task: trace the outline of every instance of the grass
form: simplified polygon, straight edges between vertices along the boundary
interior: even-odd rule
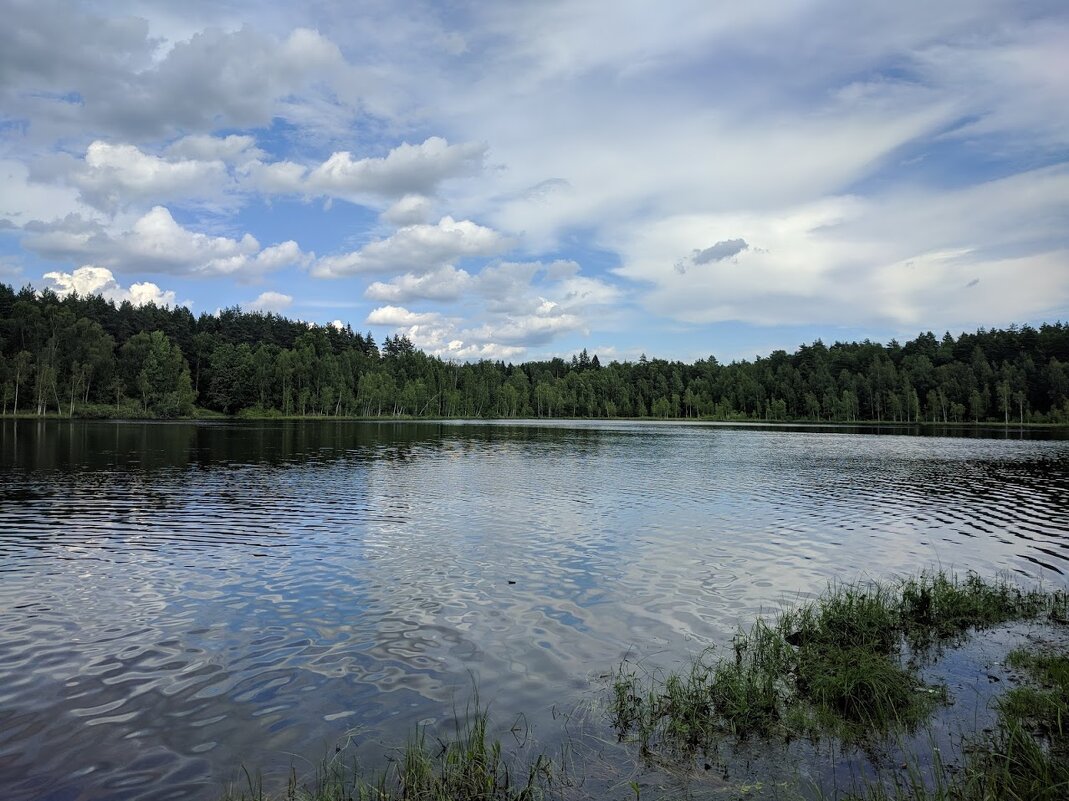
[[[1006,622],[1046,617],[1054,623],[1069,623],[1069,593],[1026,591],[1003,579],[986,581],[971,573],[962,578],[939,571],[888,583],[832,584],[818,599],[793,605],[738,632],[722,654],[710,649],[701,653],[683,670],[665,674],[648,672],[625,660],[613,674],[609,711],[619,739],[640,744],[643,755],[663,764],[716,750],[721,738],[780,738],[832,736],[844,742],[873,745],[894,731],[914,731],[946,696],[945,689],[923,684],[916,666],[925,649],[961,639],[970,632]],[[1013,651],[1006,661],[1027,681],[1001,696],[996,731],[973,738],[963,764],[945,767],[936,753],[913,765],[894,765],[888,779],[866,785],[851,797],[860,801],[1015,801],[1069,799],[1069,657],[1061,652]],[[221,801],[535,801],[563,782],[563,769],[540,754],[524,765],[503,755],[500,743],[488,735],[488,715],[475,698],[472,708],[455,718],[454,737],[430,740],[422,729],[378,773],[370,776],[336,758],[302,781],[294,773],[279,794],[266,795],[261,781],[247,774],[244,786],[229,791]]]
[[[221,801],[413,801],[536,801],[542,797],[552,778],[552,763],[540,754],[528,766],[516,767],[503,755],[500,741],[488,737],[488,711],[479,707],[477,697],[469,714],[455,717],[455,736],[447,741],[435,739],[434,745],[428,743],[425,730],[421,729],[378,775],[370,779],[364,778],[357,765],[342,766],[337,759],[329,761],[303,782],[293,772],[285,789],[276,795],[265,795],[262,780],[247,773],[244,787],[228,789]]]
[[[1017,650],[1010,653],[1007,661],[1010,666],[1026,672],[1039,686],[1022,686],[1011,689],[1002,700],[1000,708],[1003,715],[1035,730],[1053,741],[1060,741],[1061,745],[1069,747],[1069,656],[1063,654],[1039,653]]]
[[[872,785],[850,797],[859,801],[1008,801],[1062,801],[1069,796],[1069,729],[1066,725],[1069,708],[1069,658],[1066,654],[1015,650],[1008,656],[1007,664],[1023,672],[1033,684],[1010,689],[1000,700],[998,706],[1000,716],[997,729],[991,736],[974,741],[966,763],[953,772],[940,765],[933,782],[927,784],[920,779],[921,771],[909,770],[889,785]]]
[[[908,642],[912,651],[1006,621],[1035,618],[1045,612],[1055,618],[1064,614],[1065,594],[1025,591],[1005,580],[985,581],[973,573],[961,578],[939,571],[889,584],[871,582],[831,586],[819,599],[791,607],[735,635],[730,656],[715,659],[705,651],[685,671],[645,676],[627,662],[615,672],[610,712],[620,738],[636,740],[644,750],[686,751],[711,746],[719,736],[832,734],[849,740],[886,733],[893,725],[911,729],[923,721],[936,704],[946,700],[944,688],[925,686],[902,652]]]

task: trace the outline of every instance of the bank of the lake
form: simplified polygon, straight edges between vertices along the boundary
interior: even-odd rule
[[[884,420],[812,419],[765,419],[736,416],[626,417],[525,417],[491,416],[481,417],[401,414],[377,415],[286,414],[278,411],[250,408],[234,414],[228,414],[206,408],[197,407],[188,415],[165,417],[146,413],[131,405],[116,408],[105,404],[86,407],[76,407],[72,413],[48,412],[41,414],[23,412],[0,414],[0,419],[41,420],[184,421],[234,421],[263,422],[277,421],[304,422],[436,422],[440,421],[502,423],[519,425],[534,424],[601,422],[703,424],[734,426],[781,427],[800,430],[889,432],[902,434],[953,435],[957,433],[986,433],[992,436],[1006,437],[1035,432],[1058,437],[1069,437],[1069,423],[1003,421],[991,419],[982,421]]]

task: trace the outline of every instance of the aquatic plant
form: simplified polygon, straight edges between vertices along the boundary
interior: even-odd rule
[[[220,801],[535,801],[542,796],[551,779],[552,763],[540,753],[528,765],[518,766],[503,755],[501,742],[488,736],[488,713],[476,700],[466,714],[454,716],[455,736],[445,742],[436,738],[434,748],[427,741],[425,729],[421,728],[398,754],[390,760],[387,768],[371,779],[365,778],[356,765],[346,766],[334,759],[319,767],[313,776],[301,780],[293,771],[285,789],[276,795],[264,794],[262,780],[247,773],[244,786],[228,790]]]
[[[1012,688],[998,703],[1000,716],[996,730],[990,736],[973,738],[965,762],[952,770],[938,761],[932,781],[925,782],[922,770],[907,765],[905,771],[882,783],[871,783],[848,797],[857,801],[1061,801],[1069,796],[1069,730],[1066,725],[1066,714],[1069,709],[1069,656],[1063,653],[1015,650],[1006,659],[1009,665],[1023,671],[1035,685]]]
[[[1056,617],[1065,601],[1061,594],[1024,590],[1004,579],[987,581],[970,572],[963,579],[940,570],[892,583],[868,582],[831,585],[817,600],[794,605],[737,633],[732,642],[732,655],[715,660],[705,651],[686,669],[663,676],[645,675],[625,663],[615,672],[610,713],[620,738],[635,738],[644,748],[691,749],[710,746],[718,736],[778,733],[784,735],[831,733],[851,739],[883,733],[891,726],[916,727],[945,696],[944,688],[924,686],[914,666],[902,656],[906,642],[914,652],[938,642],[1005,621],[1034,618],[1046,611]]]

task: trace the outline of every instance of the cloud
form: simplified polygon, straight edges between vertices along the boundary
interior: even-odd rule
[[[15,4],[7,10],[0,37],[0,98],[8,115],[34,119],[34,133],[59,136],[97,132],[134,140],[166,136],[174,132],[196,132],[267,125],[276,116],[300,118],[309,125],[315,116],[306,112],[307,107],[342,106],[350,116],[355,107],[343,99],[364,82],[360,74],[348,65],[335,44],[314,30],[297,27],[281,40],[247,26],[230,31],[210,27],[162,48],[163,40],[151,34],[148,20],[131,16],[104,17],[52,0]]]
[[[93,215],[97,213],[82,202],[76,189],[37,182],[31,179],[29,168],[21,162],[10,160],[0,160],[0,221],[6,221],[11,225],[3,227],[20,227],[30,220],[53,220],[71,214]]]
[[[1069,277],[1064,268],[1067,249],[1062,222],[1069,211],[1069,164],[948,191],[914,188],[890,191],[873,197],[841,196],[767,213],[742,212],[722,215],[678,215],[642,229],[619,232],[625,261],[618,274],[651,287],[642,297],[649,312],[682,322],[698,324],[733,321],[762,325],[795,324],[885,325],[894,330],[1001,324],[1056,315],[1069,304]],[[736,265],[722,259],[683,273],[671,268],[671,255],[684,243],[706,241],[710,231],[737,232],[762,247],[739,252]]]
[[[306,184],[313,192],[337,196],[356,195],[369,193],[392,197],[398,197],[409,194],[424,195],[433,193],[438,184],[449,178],[473,174],[481,170],[487,147],[483,144],[473,142],[451,145],[441,137],[431,137],[418,145],[402,144],[392,149],[385,158],[366,158],[354,160],[348,151],[337,152],[311,172],[306,179]]]
[[[430,199],[422,195],[412,194],[407,194],[382,213],[381,217],[385,221],[397,226],[401,226],[427,222],[430,217],[432,206]]]
[[[586,321],[578,315],[569,313],[552,301],[542,298],[534,313],[523,315],[506,315],[501,319],[470,332],[469,336],[479,340],[527,347],[546,344],[560,334],[584,330],[588,328]]]
[[[433,355],[449,359],[474,359],[487,358],[510,359],[524,354],[530,346],[545,344],[558,335],[584,329],[583,321],[577,316],[565,312],[552,302],[544,300],[534,314],[519,316],[503,316],[490,323],[473,328],[465,328],[459,319],[446,317],[438,312],[414,312],[402,307],[388,306],[376,309],[365,319],[367,324],[388,326],[407,336],[416,346]]]
[[[367,319],[368,324],[388,326],[407,336],[418,346],[435,355],[450,359],[517,358],[530,348],[547,344],[564,335],[589,332],[591,315],[621,301],[621,292],[603,280],[581,275],[577,263],[569,261],[556,261],[548,264],[537,262],[503,262],[486,266],[476,275],[450,269],[424,276],[400,276],[388,284],[376,283],[369,287],[368,297],[402,303],[409,299],[426,298],[431,293],[424,284],[450,286],[450,297],[428,298],[441,302],[458,300],[466,315],[449,315],[436,311],[418,312],[393,304],[375,309]]]
[[[246,278],[309,262],[315,254],[304,254],[295,242],[289,241],[265,248],[249,233],[237,239],[194,232],[178,224],[165,207],[157,206],[134,222],[130,229],[114,232],[99,223],[74,215],[52,223],[31,222],[24,226],[23,245],[44,258],[59,261],[89,261],[120,272],[140,271],[207,276],[229,275]]]
[[[710,247],[694,252],[693,257],[693,263],[697,265],[720,261],[735,256],[750,247],[744,239],[738,238],[729,240],[722,240]]]
[[[82,201],[111,213],[131,203],[169,201],[181,198],[218,196],[228,181],[227,169],[223,161],[167,160],[147,154],[132,145],[112,145],[102,141],[95,141],[88,146],[84,161],[76,166],[67,179],[79,189]]]
[[[607,17],[598,3],[551,0],[527,8],[480,6],[477,13],[403,13],[391,4],[364,4],[356,16],[334,3],[261,9],[250,4],[186,4],[179,16],[161,2],[145,3],[127,17],[112,6],[18,1],[0,29],[0,100],[9,170],[0,172],[0,218],[18,229],[2,235],[45,257],[114,269],[248,277],[295,263],[320,276],[350,276],[376,305],[439,308],[442,320],[414,324],[443,354],[523,346],[542,337],[559,343],[591,327],[604,333],[641,296],[642,310],[628,324],[657,336],[667,327],[725,321],[827,325],[993,324],[1000,320],[1066,313],[1066,198],[1061,179],[1069,140],[1068,17],[1056,2],[1025,10],[1002,0],[899,6],[861,2],[846,16],[831,3],[711,5],[692,0]],[[191,205],[215,215],[199,235],[179,224],[134,230],[160,206],[179,214]],[[325,226],[316,202],[292,214],[277,213],[292,200],[340,199],[367,206],[380,217],[344,208]],[[265,248],[243,231],[302,241],[304,229],[330,257],[316,260],[291,241]],[[557,255],[582,259],[586,273],[566,262],[548,264]],[[256,200],[284,199],[268,212]],[[480,270],[478,260],[507,257]]]
[[[262,293],[256,298],[246,304],[249,309],[267,312],[280,313],[292,305],[294,298],[290,295],[274,291],[267,291]]]
[[[687,256],[675,263],[675,270],[682,275],[691,267],[717,262],[736,256],[750,247],[744,239],[738,238],[729,240],[723,240],[707,248],[694,250]]]
[[[502,251],[509,245],[509,241],[497,232],[468,220],[457,221],[446,215],[436,225],[418,224],[403,227],[388,238],[370,243],[357,251],[318,259],[312,270],[314,276],[328,278],[359,274],[405,271],[419,275],[450,265],[462,258],[491,256]]]
[[[397,327],[423,325],[440,322],[443,318],[440,314],[432,312],[426,313],[416,313],[401,307],[387,305],[373,310],[368,315],[365,321],[367,324]]]
[[[401,143],[381,158],[368,157],[356,159],[350,151],[337,151],[318,165],[310,167],[288,161],[249,163],[246,167],[248,183],[262,191],[344,199],[357,203],[370,203],[379,198],[399,199],[384,215],[388,221],[399,224],[425,221],[430,207],[428,196],[435,194],[442,183],[451,178],[474,175],[481,171],[487,148],[485,144],[470,142],[451,145],[442,137],[430,137],[420,144]]]
[[[70,273],[57,271],[44,274],[43,279],[49,282],[47,287],[62,297],[75,292],[82,296],[93,294],[102,296],[106,299],[118,303],[128,301],[135,306],[143,306],[151,303],[160,306],[178,306],[175,292],[171,290],[162,290],[156,283],[146,282],[135,282],[127,288],[122,287],[109,269],[92,265],[84,265]],[[180,305],[189,305],[188,301]]]
[[[470,274],[464,270],[448,265],[438,270],[421,275],[409,273],[396,277],[387,282],[373,282],[366,289],[364,295],[371,300],[395,303],[403,303],[419,299],[442,301],[453,301],[459,299],[474,283]]]
[[[229,135],[222,137],[201,134],[182,137],[171,144],[166,149],[167,156],[173,159],[199,161],[220,161],[231,164],[264,158],[266,154],[257,147],[255,137],[247,135]]]

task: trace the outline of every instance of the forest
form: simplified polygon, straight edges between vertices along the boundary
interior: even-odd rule
[[[403,335],[387,336],[380,346],[367,334],[232,308],[195,317],[186,307],[117,305],[99,296],[67,295],[0,284],[0,409],[4,415],[169,418],[218,414],[248,416],[427,417],[501,418],[558,417],[695,418],[737,420],[933,423],[979,422],[1069,424],[1069,325],[1060,322],[937,336],[925,331],[909,342],[813,342],[790,354],[779,349],[768,356],[722,364],[713,356],[689,364],[643,356],[636,361],[603,363],[585,350],[571,358],[513,364],[491,361],[453,363],[421,352]]]

